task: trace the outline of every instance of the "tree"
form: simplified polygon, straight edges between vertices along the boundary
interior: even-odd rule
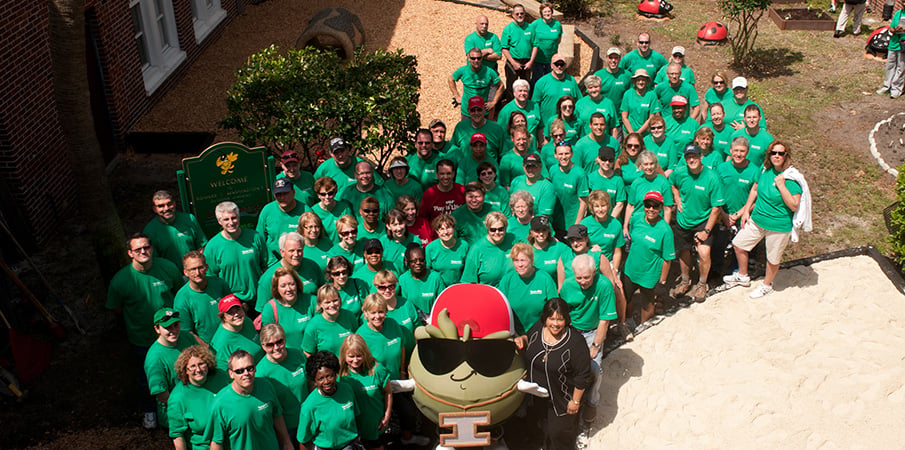
[[[76,215],[88,230],[102,279],[108,282],[118,269],[125,265],[127,256],[123,228],[108,183],[100,145],[95,134],[89,92],[84,17],[86,0],[49,0],[49,25],[54,94],[59,118],[65,137],[80,203],[81,214]]]
[[[733,54],[733,64],[743,66],[749,64],[758,33],[757,29],[758,23],[765,12],[772,4],[772,0],[719,0],[719,4],[724,16],[731,24],[730,29],[731,33],[729,38]]]
[[[235,129],[246,146],[263,145],[276,155],[291,148],[300,151],[310,167],[315,167],[316,151],[324,148],[333,136],[343,136],[362,154],[373,160],[382,168],[396,150],[401,150],[412,141],[420,123],[420,116],[416,110],[419,98],[420,79],[416,69],[417,61],[414,56],[404,55],[401,50],[365,52],[359,48],[352,60],[343,65],[336,53],[312,48],[292,49],[284,54],[274,45],[251,56],[236,74],[237,82],[228,90],[227,115],[219,124],[222,128]]]

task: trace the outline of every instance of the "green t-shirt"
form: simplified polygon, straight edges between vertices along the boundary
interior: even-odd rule
[[[314,262],[307,258],[303,258],[301,265],[295,270],[302,283],[302,286],[298,286],[300,292],[299,299],[305,299],[316,296],[317,289],[324,283],[324,271]],[[263,311],[264,303],[272,298],[271,289],[274,275],[277,269],[283,266],[282,261],[278,261],[273,264],[263,273],[258,282],[257,293],[256,295],[258,300],[255,306],[256,311],[260,312]]]
[[[447,157],[456,162],[458,166],[457,173],[457,181],[459,178],[459,173],[466,169],[461,168],[465,163],[463,159],[471,159],[471,149],[470,144],[472,136],[476,133],[483,133],[487,141],[487,145],[486,152],[489,157],[488,160],[496,166],[503,152],[505,141],[505,130],[499,126],[496,122],[488,121],[478,128],[474,127],[470,119],[466,119],[457,123],[453,132],[450,142],[455,148]],[[477,174],[473,171],[479,163],[473,163],[468,173],[464,175],[466,180],[477,180]]]
[[[632,74],[627,71],[623,68],[619,68],[614,72],[610,72],[606,67],[594,73],[597,76],[601,78],[601,94],[611,100],[617,112],[619,110],[624,94],[627,90],[631,88],[631,78]],[[621,118],[616,122],[621,123]]]
[[[384,185],[384,190],[389,201],[387,211],[394,208],[399,197],[405,195],[409,195],[416,199],[420,199],[423,194],[424,189],[419,182],[410,178],[403,178],[407,181],[401,185],[398,184],[395,179],[387,181]]]
[[[341,309],[350,312],[357,320],[361,318],[362,313],[361,309],[364,298],[374,290],[373,283],[368,283],[359,278],[354,278],[350,277],[346,283],[339,291],[341,302]],[[312,313],[316,307],[316,305],[312,306]]]
[[[629,159],[626,164],[619,167],[618,172],[622,178],[626,188],[627,188],[627,196],[630,191],[630,187],[635,180],[641,177],[643,173],[638,167],[636,161]]]
[[[382,222],[377,222],[376,227],[372,230],[368,230],[365,226],[364,222],[361,220],[357,228],[357,236],[358,242],[362,242],[367,239],[383,239],[387,233],[385,224]]]
[[[215,333],[210,343],[210,349],[216,354],[218,366],[224,370],[228,369],[228,360],[231,354],[237,350],[244,350],[252,354],[256,363],[265,356],[260,343],[259,336],[255,329],[251,319],[246,317],[242,327],[238,332],[229,331],[221,325]]]
[[[679,95],[685,97],[688,102],[688,110],[696,106],[700,105],[700,99],[692,84],[686,82],[682,82],[677,86],[672,86],[667,82],[661,84],[657,84],[654,90],[660,103],[664,109],[668,110],[671,116],[671,107],[669,106],[674,96]]]
[[[628,254],[624,267],[624,274],[637,284],[646,288],[652,288],[658,283],[661,273],[663,262],[675,259],[675,254],[673,234],[671,227],[662,218],[652,225],[646,220],[642,219],[633,221],[630,232],[631,242],[631,250]]]
[[[618,111],[610,98],[602,95],[596,102],[590,96],[586,96],[577,101],[575,105],[575,114],[578,118],[581,126],[579,132],[581,136],[586,136],[591,132],[590,123],[591,116],[596,112],[600,112],[605,116],[606,122],[606,134],[611,136],[610,131],[621,123]]]
[[[243,228],[241,234],[236,240],[224,238],[222,232],[215,235],[206,246],[204,252],[210,273],[223,279],[229,285],[231,292],[244,302],[254,304],[256,297],[257,282],[274,258],[272,258],[267,250],[263,236],[253,230]]]
[[[475,212],[470,210],[467,205],[460,205],[451,215],[456,221],[456,233],[458,238],[467,242],[474,242],[487,236],[487,231],[483,221],[490,212],[494,211],[493,207],[485,202],[479,212]]]
[[[503,49],[507,49],[512,57],[516,59],[525,59],[530,58],[533,47],[532,43],[534,34],[531,28],[530,23],[524,22],[520,25],[513,21],[505,26],[501,35],[501,45]]]
[[[603,224],[597,220],[592,216],[587,216],[580,222],[588,228],[588,235],[591,245],[596,245],[600,246],[602,254],[612,261],[615,249],[619,247],[623,247],[625,243],[622,231],[623,229],[622,225],[618,219],[610,217]]]
[[[296,232],[298,228],[299,217],[306,209],[306,205],[300,202],[296,202],[296,206],[289,211],[283,211],[275,200],[265,205],[261,210],[255,231],[259,234],[264,237],[266,246],[271,255],[272,260],[280,258],[279,239],[282,234],[290,232]]]
[[[635,207],[633,220],[640,215],[643,215],[643,201],[644,197],[648,192],[655,191],[659,192],[663,197],[665,206],[674,206],[674,200],[672,194],[671,186],[667,178],[657,173],[652,180],[642,176],[638,177],[633,183],[629,190],[627,201]]]
[[[565,133],[564,141],[570,144],[575,144],[580,137],[581,123],[578,117],[573,115],[571,119],[562,119]],[[543,135],[549,139],[551,135],[550,129],[553,122],[557,117],[553,116],[547,118],[543,130]]]
[[[550,181],[553,185],[556,200],[553,218],[553,227],[559,230],[565,230],[571,225],[577,222],[578,218],[579,206],[578,198],[586,198],[589,194],[586,171],[585,173],[580,166],[574,165],[565,173],[560,166],[550,170]]]
[[[699,125],[697,121],[686,116],[682,121],[675,120],[671,115],[664,119],[666,124],[666,133],[675,143],[676,149],[680,151],[677,154],[679,160],[684,154],[684,148],[694,140],[694,135],[699,127]],[[674,169],[675,162],[673,161],[674,165],[667,167]],[[664,166],[664,171],[668,168]]]
[[[574,279],[574,272],[572,266],[573,261],[578,255],[571,248],[567,246],[567,249],[561,253],[560,259],[563,265],[564,273],[564,280]],[[593,258],[595,270],[596,273],[600,270],[600,266],[602,251],[589,251],[585,253]]]
[[[283,327],[286,339],[286,347],[295,350],[301,349],[301,345],[305,329],[310,321],[311,317],[311,304],[313,301],[313,297],[303,294],[289,307],[283,305],[277,301],[272,299],[263,304],[263,309],[261,313],[261,324],[277,323]],[[274,308],[276,311],[276,318],[274,315]]]
[[[748,133],[747,128],[743,128],[733,132],[732,139],[742,136],[748,139],[749,145],[749,150],[747,158],[750,162],[757,166],[763,166],[767,149],[774,140],[773,136],[761,127],[754,136]]]
[[[697,83],[695,77],[693,70],[688,66],[683,64],[681,69],[680,80],[693,86]],[[654,78],[654,83],[658,85],[663,84],[668,84],[667,66],[661,67]]]
[[[460,282],[469,248],[469,243],[457,238],[456,243],[452,248],[448,248],[443,245],[440,239],[436,239],[428,244],[425,249],[427,262],[427,266],[439,274],[445,286],[449,286]]]
[[[548,64],[551,62],[553,56],[558,50],[559,45],[563,32],[562,24],[558,21],[553,19],[548,23],[541,18],[533,21],[529,26],[530,30],[533,34],[532,39],[532,46],[539,48],[535,58],[535,63]]]
[[[617,318],[615,307],[615,295],[613,286],[609,279],[599,274],[595,274],[595,279],[592,285],[586,289],[582,289],[574,278],[567,279],[563,284],[559,295],[571,307],[572,326],[582,331],[596,330],[600,320],[612,320]]]
[[[554,281],[558,276],[557,271],[558,261],[565,255],[571,253],[570,247],[562,242],[558,241],[550,241],[552,242],[543,249],[534,247],[535,259],[534,257],[535,267],[548,274]]]
[[[510,214],[508,217],[507,229],[507,233],[512,234],[515,238],[517,242],[527,242],[527,238],[530,230],[530,221],[524,224],[520,223],[518,219]]]
[[[744,119],[744,111],[748,105],[756,105],[760,111],[761,118],[759,122],[759,128],[766,129],[765,115],[763,113],[763,109],[749,98],[744,103],[738,104],[735,100],[731,95],[723,104],[725,114],[724,123],[729,124],[738,120],[743,125],[745,124]]]
[[[607,192],[609,195],[610,207],[611,211],[619,202],[625,202],[627,194],[625,185],[621,176],[614,172],[611,177],[606,177],[601,174],[599,170],[589,171],[588,180],[588,186],[590,191],[598,190]]]
[[[473,48],[477,48],[483,51],[485,49],[492,49],[495,54],[502,56],[502,47],[501,42],[497,35],[488,31],[484,36],[480,36],[476,31],[468,35],[464,41],[464,51],[466,55]],[[496,73],[498,70],[498,66],[497,61],[490,61],[485,58],[482,62],[482,66],[495,71]]]
[[[236,392],[231,384],[225,387],[216,395],[211,413],[211,422],[212,442],[223,443],[225,448],[240,449],[254,449],[258,448],[275,449],[279,447],[274,427],[274,418],[283,416],[283,410],[274,388],[268,379],[256,379],[251,395],[243,395]]]
[[[676,220],[679,226],[685,229],[690,229],[707,221],[713,208],[723,206],[725,203],[719,178],[715,170],[702,168],[701,172],[696,175],[689,173],[687,166],[682,166],[673,171],[669,178],[670,183],[678,189],[680,198],[682,202],[682,210],[677,212]]]
[[[173,308],[180,313],[181,327],[182,331],[187,332],[192,331],[209,344],[220,323],[217,313],[219,300],[230,293],[229,287],[222,279],[207,275],[207,284],[203,292],[195,291],[187,282],[176,294]]]
[[[410,300],[414,307],[425,314],[429,314],[438,295],[446,286],[438,272],[434,270],[427,269],[427,273],[423,278],[419,279],[414,278],[411,271],[407,271],[400,276],[398,282],[400,294],[403,298]]]
[[[306,244],[304,251],[305,259],[313,261],[317,265],[320,272],[324,274],[333,244],[327,237],[321,237],[314,246],[309,246]]]
[[[130,264],[117,272],[112,279],[108,288],[106,309],[121,309],[124,319],[127,337],[131,344],[142,347],[148,347],[156,340],[157,336],[153,328],[153,316],[156,311],[164,307],[172,307],[174,299],[173,295],[183,284],[182,272],[170,261],[162,258],[153,258],[151,268],[145,272],[138,271]]]
[[[727,87],[722,93],[718,93],[713,87],[709,88],[705,93],[704,98],[708,105],[712,105],[716,103],[719,103],[724,106],[724,114],[725,112],[725,105],[729,102],[733,102],[733,91]],[[706,118],[707,122],[711,121],[711,114],[708,106]]]
[[[334,321],[327,320],[321,312],[313,316],[305,330],[302,345],[302,349],[305,353],[310,355],[322,350],[330,351],[335,355],[339,355],[340,346],[345,338],[358,328],[359,322],[355,315],[349,311],[341,309],[338,318]]]
[[[401,242],[391,239],[386,235],[382,236],[380,239],[384,249],[383,256],[383,260],[391,264],[398,272],[404,270],[404,255],[406,248],[409,244],[415,243],[421,245],[420,238],[412,233],[408,233],[406,238]]]
[[[380,186],[375,183],[368,192],[363,192],[357,188],[357,184],[353,184],[346,187],[338,192],[337,199],[348,203],[351,208],[351,214],[357,219],[360,227],[363,222],[360,213],[361,202],[368,197],[372,197],[377,200],[382,215],[395,206],[395,202],[390,198],[390,194],[386,191],[384,187]]]
[[[313,174],[305,170],[299,170],[299,177],[295,179],[288,178],[284,172],[279,173],[276,178],[286,178],[292,183],[294,191],[294,198],[299,202],[310,207],[317,202],[318,198],[317,194],[313,192],[314,179]]]
[[[508,130],[512,112],[521,111],[526,116],[526,126],[530,136],[537,136],[538,127],[541,126],[539,109],[536,103],[529,98],[527,100],[524,108],[520,107],[515,100],[510,101],[503,107],[498,116],[497,123],[503,130]]]
[[[767,230],[784,233],[792,231],[792,220],[794,213],[784,202],[778,189],[775,184],[775,177],[780,174],[774,168],[762,172],[759,177],[757,185],[757,196],[751,218],[757,225]],[[784,184],[793,196],[802,193],[802,188],[798,183],[792,180],[786,179]]]
[[[409,176],[418,182],[424,190],[425,190],[437,184],[436,169],[436,163],[444,158],[436,152],[433,152],[429,158],[425,159],[421,158],[416,152],[405,157],[409,165]]]
[[[356,164],[360,161],[357,157],[352,157],[350,162],[346,167],[340,168],[334,159],[330,158],[322,162],[317,168],[314,174],[314,180],[318,179],[322,177],[327,177],[333,179],[337,184],[338,191],[342,191],[345,187],[356,183],[354,168]],[[374,177],[376,182],[379,177]]]
[[[453,71],[452,77],[454,81],[462,81],[463,87],[460,112],[464,115],[468,117],[468,99],[475,96],[488,100],[488,98],[491,86],[500,83],[500,78],[496,71],[484,65],[476,72],[467,64]]]
[[[190,214],[176,211],[173,224],[166,224],[157,217],[153,219],[144,227],[143,232],[149,237],[154,248],[154,254],[158,257],[164,258],[174,263],[178,268],[182,268],[182,257],[189,251],[201,249],[207,242],[207,238],[195,217]]]
[[[329,250],[329,257],[344,256],[353,266],[353,268],[358,266],[364,264],[363,251],[363,242],[360,235],[359,238],[351,250],[345,250],[337,243]]]
[[[413,338],[414,329],[419,325],[419,318],[418,311],[414,304],[403,297],[397,295],[395,307],[387,311],[387,317],[395,320],[406,332],[406,342],[407,348],[410,344],[413,348],[414,343]]]
[[[493,286],[497,285],[503,274],[513,264],[509,258],[509,252],[515,241],[514,236],[507,234],[503,241],[498,245],[491,243],[487,238],[481,239],[472,246],[468,253],[462,275],[462,283],[479,283]]]
[[[596,141],[589,135],[585,135],[573,145],[573,156],[572,161],[585,172],[589,173],[598,171],[599,166],[597,160],[599,149],[607,146],[617,150],[621,147],[618,141],[609,134],[605,134],[601,142]]]
[[[735,131],[732,127],[724,124],[721,130],[716,129],[712,122],[707,122],[698,129],[706,127],[714,132],[713,147],[714,153],[718,152],[722,158],[721,162],[725,160],[725,157],[729,155],[731,146],[732,136]]]
[[[374,358],[377,362],[387,368],[390,375],[390,379],[396,380],[401,378],[401,371],[404,346],[403,328],[394,320],[385,320],[383,327],[380,331],[374,330],[366,323],[362,324],[355,333],[359,335],[363,338]]]
[[[510,196],[508,191],[498,184],[495,184],[493,189],[485,191],[485,202],[491,205],[495,209],[508,216],[511,213],[509,205]]]
[[[889,51],[901,51],[901,40],[904,33],[892,33],[888,48]],[[905,10],[901,9],[896,11],[890,23],[890,29],[898,27],[900,24],[902,15]]]
[[[628,112],[628,120],[634,130],[638,130],[651,115],[661,112],[661,106],[659,101],[653,91],[648,88],[643,95],[638,93],[635,89],[630,89],[625,92],[620,108],[620,112]],[[648,129],[644,134],[650,134]]]
[[[543,76],[536,82],[532,95],[532,100],[538,105],[540,114],[541,123],[546,124],[553,118],[557,116],[556,105],[560,98],[566,95],[570,95],[577,100],[581,98],[581,92],[577,83],[571,75],[564,73],[564,78],[560,80],[554,77],[552,72]],[[536,62],[543,62],[536,59]]]
[[[730,214],[733,214],[740,210],[746,203],[752,187],[759,177],[762,166],[746,162],[745,168],[737,168],[731,160],[724,162],[717,167],[717,173],[720,179],[725,201],[724,210]]]
[[[548,180],[541,178],[533,184],[529,184],[526,176],[522,175],[513,179],[510,189],[510,194],[522,190],[526,191],[531,194],[534,200],[534,209],[535,215],[549,215],[553,214],[556,201],[556,196],[553,185]]]
[[[637,69],[644,68],[650,77],[654,77],[662,67],[667,65],[668,63],[665,57],[655,50],[650,50],[647,56],[642,56],[637,49],[629,52],[620,60],[619,67],[624,69],[633,75]]]
[[[455,182],[464,185],[473,181],[479,181],[477,173],[477,167],[482,163],[487,162],[494,166],[497,172],[499,171],[496,157],[488,153],[479,161],[474,159],[469,151],[460,158],[457,158],[458,164]]]
[[[511,150],[503,155],[500,162],[498,174],[499,185],[510,187],[513,180],[518,177],[524,175],[524,157]],[[542,171],[542,176],[547,177],[546,170],[545,167]],[[529,150],[528,153],[537,153],[537,152]]]
[[[360,415],[360,409],[355,399],[354,390],[344,381],[338,380],[336,392],[331,396],[325,396],[316,389],[311,392],[302,404],[300,412],[297,440],[302,444],[312,443],[319,447],[341,449],[359,436],[356,418]]]
[[[354,215],[351,205],[347,202],[338,199],[333,209],[329,211],[324,210],[323,208],[319,203],[314,205],[311,209],[321,220],[324,231],[331,242],[334,242],[338,240],[336,229],[336,221],[345,214]]]
[[[528,278],[523,278],[513,269],[509,269],[503,276],[498,286],[499,290],[507,297],[516,320],[516,332],[522,335],[539,320],[543,307],[549,299],[558,296],[556,284],[552,277],[542,270],[535,270]]]
[[[282,362],[276,363],[265,357],[257,364],[256,381],[260,379],[267,379],[275,390],[277,398],[282,408],[287,429],[294,429],[298,427],[300,406],[309,393],[308,382],[306,377],[305,366],[307,358],[298,348],[287,348],[287,356]]]
[[[355,396],[355,402],[361,413],[358,417],[358,428],[361,438],[365,440],[374,441],[380,437],[381,433],[379,426],[384,416],[386,409],[384,388],[390,380],[389,373],[384,366],[377,364],[373,369],[373,374],[363,374],[353,371],[342,377],[342,382],[348,385],[353,389]]]
[[[167,403],[168,408],[169,438],[183,437],[189,450],[208,450],[210,445],[210,417],[215,395],[231,382],[225,371],[210,367],[208,371],[208,376],[206,382],[200,386],[178,383],[173,389]]]
[[[681,144],[675,141],[669,135],[664,135],[662,140],[658,143],[654,138],[652,134],[647,134],[643,139],[645,149],[651,151],[657,156],[660,167],[667,170],[675,166],[681,155],[684,150],[684,146],[679,147]]]
[[[197,343],[193,337],[188,333],[180,333],[175,346],[170,346],[164,345],[156,341],[150,346],[146,355],[144,363],[144,369],[148,383],[149,393],[153,396],[164,392],[171,391],[177,383],[176,373],[174,367],[175,362],[182,350]]]

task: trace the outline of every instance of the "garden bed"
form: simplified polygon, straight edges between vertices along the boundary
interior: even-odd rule
[[[776,23],[780,30],[803,30],[830,31],[834,30],[836,20],[830,16],[820,8],[798,7],[777,8],[770,7],[769,12],[770,18]]]

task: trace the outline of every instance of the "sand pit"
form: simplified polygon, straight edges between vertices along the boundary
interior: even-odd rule
[[[900,448],[905,434],[905,375],[905,300],[869,256],[842,258],[780,271],[775,283],[778,292],[759,300],[748,299],[749,288],[735,288],[679,312],[607,356],[601,402],[591,448]]]

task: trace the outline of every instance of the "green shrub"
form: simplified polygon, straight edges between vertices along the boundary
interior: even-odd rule
[[[898,168],[899,172],[897,177],[895,190],[896,198],[896,203],[891,212],[889,225],[891,248],[897,263],[901,265],[905,264],[905,165]]]

